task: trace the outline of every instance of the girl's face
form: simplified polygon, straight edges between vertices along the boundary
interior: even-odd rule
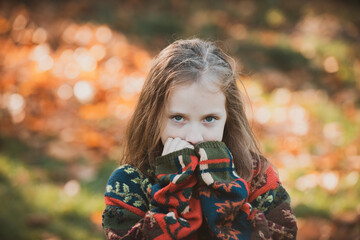
[[[189,83],[177,86],[171,90],[168,100],[166,103],[164,117],[162,123],[161,141],[164,144],[168,138],[175,138],[177,137],[188,142],[194,146],[202,142],[209,141],[222,141],[225,124],[227,116],[225,105],[226,98],[218,86],[210,81],[201,80],[199,83]]]

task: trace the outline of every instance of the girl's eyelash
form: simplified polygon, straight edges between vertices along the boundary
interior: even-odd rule
[[[176,115],[172,115],[171,114],[170,119],[177,121],[176,122],[180,121],[184,119],[184,117],[178,114]],[[177,120],[174,118],[178,117],[182,119],[181,120]]]
[[[177,114],[175,115],[170,115],[169,118],[173,120],[178,121],[185,120],[185,117],[181,115]],[[207,118],[212,118],[214,120],[219,120],[219,117],[217,116],[210,115],[205,117],[204,116],[204,120],[205,122]],[[177,120],[175,119],[176,117],[181,118],[181,120]]]
[[[215,116],[208,116],[204,118],[204,121],[207,122],[207,118],[212,118],[210,122],[208,123],[213,123],[214,121],[219,120],[219,117]]]

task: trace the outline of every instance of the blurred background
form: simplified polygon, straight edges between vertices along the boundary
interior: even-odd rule
[[[0,1],[0,239],[35,239],[50,240],[73,239],[104,239],[101,224],[101,215],[104,207],[103,194],[108,177],[118,165],[124,131],[153,58],[159,51],[176,39],[197,37],[214,41],[226,52],[234,58],[251,103],[248,108],[248,116],[262,145],[264,154],[277,167],[282,181],[292,198],[292,206],[298,219],[299,239],[360,239],[360,5],[359,1],[290,1],[280,0],[178,1],[172,0],[152,1],[130,0],[125,1],[65,0],[13,1]]]

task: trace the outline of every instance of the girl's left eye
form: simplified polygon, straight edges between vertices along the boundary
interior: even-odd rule
[[[216,118],[212,116],[209,116],[205,118],[205,122],[207,123],[211,123],[215,121],[216,119]]]
[[[184,120],[182,116],[178,115],[174,116],[171,118],[176,122],[182,122]]]

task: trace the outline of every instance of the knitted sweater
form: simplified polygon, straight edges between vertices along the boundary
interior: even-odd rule
[[[271,166],[263,173],[259,175],[259,162],[254,160],[253,167],[253,176],[251,181],[247,182],[236,174],[231,153],[224,143],[214,141],[201,143],[194,149],[183,149],[157,158],[155,171],[156,181],[152,182],[137,169],[129,165],[123,165],[113,172],[106,186],[105,199],[106,208],[103,213],[103,226],[107,239],[229,239],[296,239],[297,228],[295,217],[290,206],[290,197],[281,184],[277,175]]]

